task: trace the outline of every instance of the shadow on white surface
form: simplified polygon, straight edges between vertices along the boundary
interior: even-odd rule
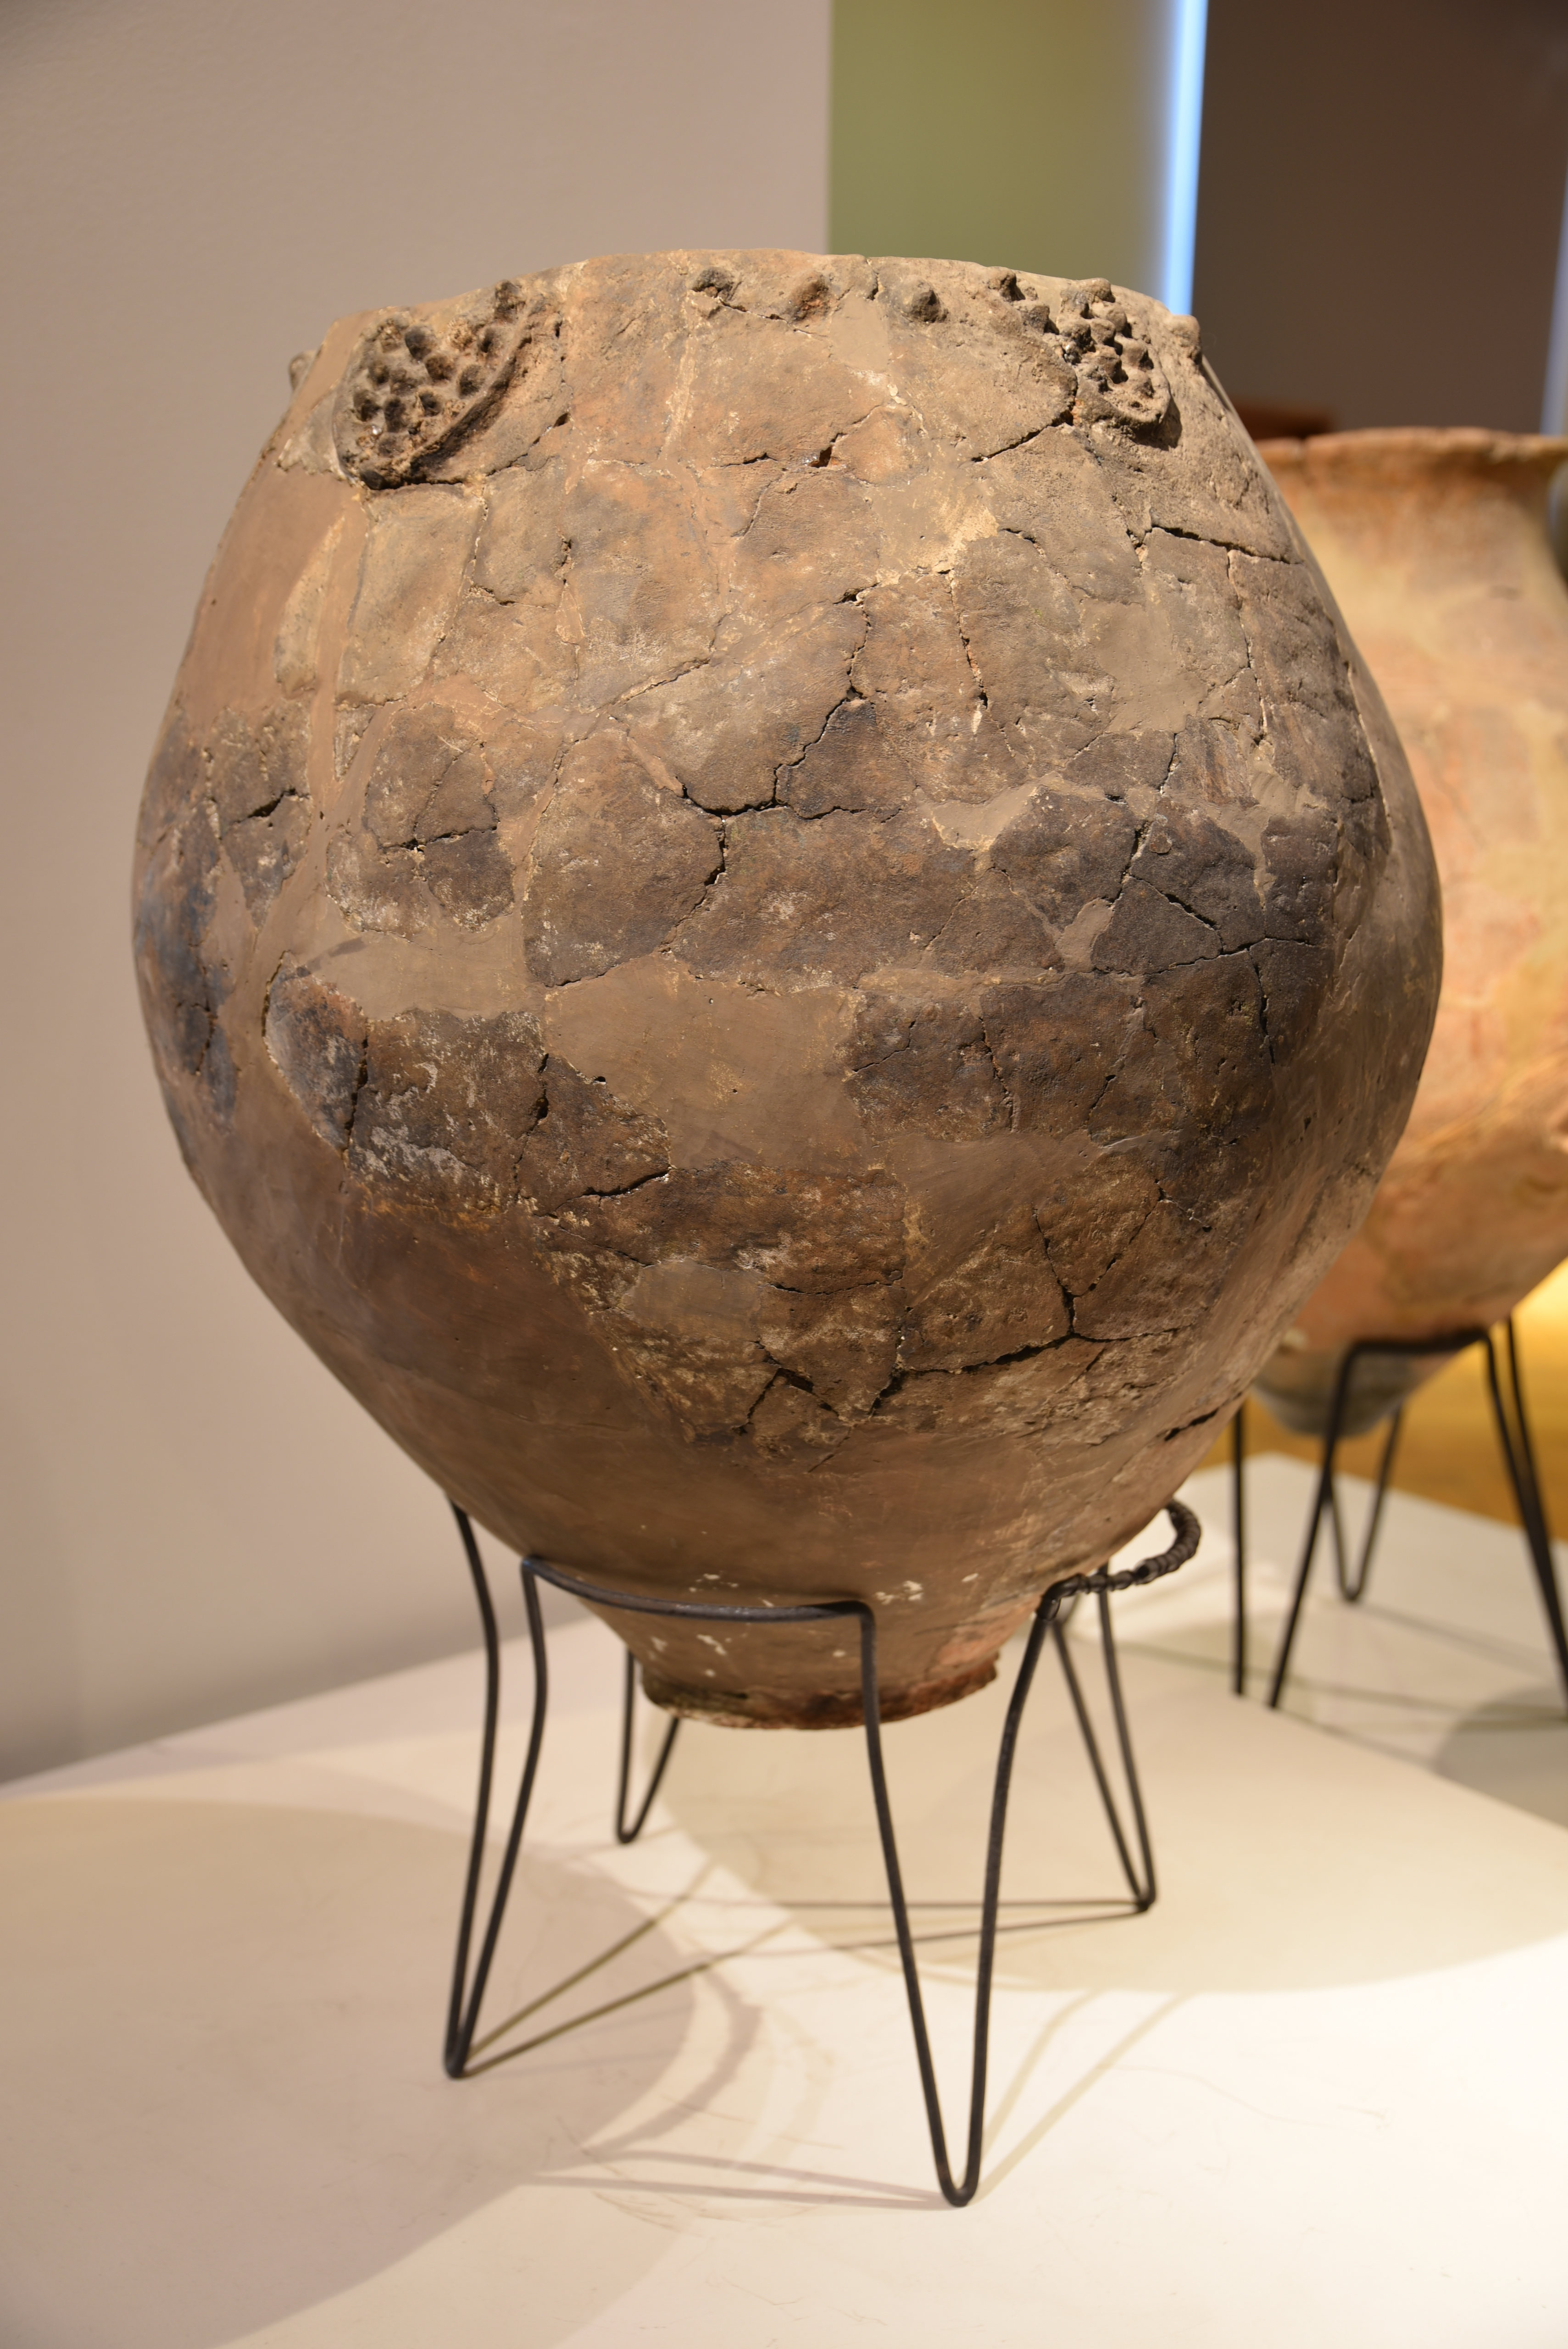
[[[7,1995],[0,2017],[8,2113],[0,2221],[0,2339],[31,2349],[205,2349],[350,2287],[518,2184],[573,2165],[658,2082],[691,2023],[690,1988],[667,1982],[655,2007],[634,2005],[533,2053],[509,2093],[492,2079],[454,2089],[438,2068],[439,2021],[462,1856],[457,1837],[386,1819],[242,1805],[83,1798],[0,1810],[0,1913],[5,1917]],[[676,1953],[603,1875],[531,1855],[522,1868],[506,1978],[552,1982],[640,1927],[645,1934],[622,1975],[676,1973]],[[630,2238],[583,2277],[579,2315],[631,2278],[626,2257],[657,2249]],[[716,2049],[711,2086],[718,2093],[734,2046]],[[731,2002],[732,2028],[744,2039],[751,2018]]]
[[[1568,1717],[1523,1537],[1518,1528],[1395,1491],[1388,1495],[1366,1598],[1351,1606],[1336,1595],[1327,1532],[1321,1539],[1281,1709],[1295,1719],[1418,1765],[1558,1825],[1568,1825]],[[1208,1470],[1191,1479],[1185,1490],[1207,1528],[1200,1556],[1172,1583],[1130,1593],[1117,1605],[1123,1644],[1228,1684],[1233,1578],[1228,1471]],[[1249,1695],[1260,1701],[1268,1689],[1312,1498],[1315,1473],[1304,1462],[1265,1454],[1249,1462]],[[1342,1478],[1347,1531],[1356,1543],[1371,1493],[1364,1479]],[[1568,1596],[1568,1549],[1555,1546],[1560,1585]]]
[[[1346,1742],[1215,1692],[1211,1676],[1130,1646],[1123,1665],[1161,1894],[1144,1917],[1127,1914],[1117,1858],[1052,1659],[1045,1658],[1020,1743],[1006,1849],[1004,1894],[1016,1900],[1044,1899],[1063,1904],[1033,1930],[1020,1923],[997,1941],[998,1983],[1068,1995],[1089,1985],[1161,1994],[1321,1988],[1465,1962],[1518,1944],[1522,1915],[1462,1897],[1465,1867],[1429,1828],[1443,1798],[1426,1772],[1393,1775],[1368,1805],[1365,1765]],[[671,1762],[663,1800],[687,1837],[727,1873],[792,1916],[801,1931],[887,1970],[889,1998],[901,1996],[859,1733],[741,1735],[694,1725]],[[884,1741],[900,1847],[912,1900],[978,1903],[992,1769],[1009,1677],[1007,1657],[998,1683],[951,1711],[893,1725]],[[922,1966],[933,1975],[967,1983],[975,1962],[971,1937],[923,1949]],[[1525,1904],[1541,1936],[1568,1930],[1567,1887],[1549,1878]],[[831,1900],[846,1904],[836,1930]]]
[[[1448,1729],[1433,1757],[1432,1767],[1441,1776],[1563,1826],[1568,1826],[1568,1721],[1564,1721],[1560,1692],[1554,1684],[1526,1685],[1513,1694],[1480,1704]]]
[[[1454,1783],[1483,1747],[1497,1769],[1545,1700],[1528,1619],[1501,1620],[1486,1558],[1459,1525],[1449,1585],[1375,1588],[1384,1618],[1327,1605],[1300,1692],[1322,1725],[1231,1698],[1223,1682],[1230,1559],[1221,1531],[1181,1578],[1117,1604],[1128,1694],[1161,1883],[1153,1912],[1133,1919],[1055,1660],[1044,1658],[1019,1755],[1004,1894],[1059,1904],[1001,1941],[983,2190],[968,2213],[947,2212],[935,2193],[859,1734],[684,1731],[645,1840],[624,1851],[610,1842],[620,1676],[616,1642],[590,1618],[552,1634],[552,1713],[536,1803],[481,2033],[490,2069],[454,2087],[438,2059],[476,1755],[480,1675],[469,1657],[65,1773],[0,1805],[8,1997],[0,2013],[8,2127],[0,2137],[0,2341],[34,2349],[615,2349],[644,2339],[762,2349],[888,2335],[914,2349],[1032,2349],[1040,2338],[1167,2349],[1372,2349],[1414,2338],[1427,2349],[1550,2349],[1568,2323],[1552,2215],[1568,2079],[1558,2030],[1568,1954],[1568,1841],[1558,1828]],[[975,1899],[1006,1674],[990,1692],[888,1732],[887,1759],[951,2135],[962,2134],[973,2002],[972,1909]],[[516,1784],[531,1676],[512,1646],[498,1785]]]

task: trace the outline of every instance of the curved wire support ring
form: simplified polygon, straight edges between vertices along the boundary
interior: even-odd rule
[[[961,2179],[953,2176],[889,1796],[882,1750],[875,1614],[867,1603],[851,1598],[782,1607],[748,1607],[630,1594],[593,1584],[534,1557],[520,1561],[535,1665],[535,1710],[530,1745],[487,1930],[467,1994],[464,1987],[490,1801],[499,1687],[499,1640],[478,1549],[467,1516],[453,1505],[480,1601],[487,1653],[486,1722],[474,1838],[464,1897],[445,2055],[447,2072],[459,2078],[466,2071],[536,1772],[548,1686],[536,1584],[541,1579],[587,1603],[625,1612],[708,1621],[779,1625],[853,1618],[860,1635],[863,1717],[872,1795],[939,2187],[949,2204],[962,2208],[974,2199],[980,2177],[991,1998],[1006,1809],[1018,1734],[1044,1638],[1054,1626],[1073,1704],[1137,1910],[1146,1909],[1156,1897],[1152,1863],[1110,1633],[1109,1596],[1169,1575],[1193,1556],[1202,1535],[1192,1510],[1175,1500],[1165,1505],[1176,1538],[1166,1550],[1118,1572],[1107,1568],[1057,1582],[1044,1592],[1036,1609],[1006,1713],[998,1754],[986,1847],[965,2168]],[[1141,1877],[1133,1863],[1057,1619],[1066,1599],[1091,1594],[1099,1599],[1109,1690],[1142,1864]],[[629,1841],[642,1825],[674,1743],[674,1728],[667,1733],[647,1795],[631,1829],[624,1829],[631,1719],[629,1701],[624,1720],[616,1837]]]

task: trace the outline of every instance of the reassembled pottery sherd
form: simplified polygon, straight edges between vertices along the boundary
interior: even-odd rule
[[[886,1712],[913,1712],[977,1687],[1035,1595],[1130,1538],[1175,1488],[1362,1213],[1408,1108],[1435,1003],[1439,936],[1430,853],[1397,740],[1260,465],[1200,357],[1195,326],[1134,295],[968,266],[755,254],[610,259],[334,328],[245,491],[209,581],[146,792],[138,886],[139,964],[159,1068],[191,1167],[256,1279],[356,1395],[478,1520],[521,1548],[620,1588],[753,1603],[858,1595],[878,1609]],[[773,1634],[615,1617],[659,1702],[731,1721],[857,1720],[857,1652],[832,1624]]]
[[[1361,1231],[1308,1301],[1259,1382],[1266,1402],[1294,1426],[1321,1430],[1344,1349],[1356,1339],[1429,1338],[1499,1321],[1568,1254],[1568,593],[1548,526],[1551,486],[1568,458],[1568,441],[1468,430],[1368,431],[1266,446],[1264,453],[1319,558],[1398,723],[1428,818],[1442,884],[1447,957],[1437,1024],[1411,1117]],[[1367,1427],[1449,1359],[1441,1355],[1364,1357],[1357,1364],[1348,1433]]]

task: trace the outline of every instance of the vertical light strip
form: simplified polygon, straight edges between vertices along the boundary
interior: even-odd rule
[[[1544,389],[1541,429],[1545,435],[1568,435],[1568,192],[1565,192],[1563,218],[1560,237],[1555,291]]]
[[[1164,246],[1160,298],[1172,313],[1185,314],[1191,308],[1206,36],[1207,0],[1171,0],[1171,47],[1168,98],[1169,156]]]

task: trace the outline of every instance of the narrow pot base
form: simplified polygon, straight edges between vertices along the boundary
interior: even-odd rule
[[[1321,1440],[1326,1435],[1344,1355],[1343,1350],[1280,1350],[1269,1359],[1254,1381],[1254,1393],[1280,1423],[1295,1433]],[[1363,1354],[1352,1371],[1340,1428],[1341,1438],[1358,1438],[1403,1406],[1417,1390],[1455,1359],[1452,1353],[1408,1354]]]
[[[681,1685],[645,1671],[641,1682],[648,1701],[675,1714],[723,1726],[812,1730],[861,1727],[865,1713],[859,1689],[790,1699],[708,1687]],[[957,1702],[987,1685],[996,1676],[997,1657],[994,1654],[951,1677],[880,1692],[880,1713],[883,1723],[910,1718]]]

